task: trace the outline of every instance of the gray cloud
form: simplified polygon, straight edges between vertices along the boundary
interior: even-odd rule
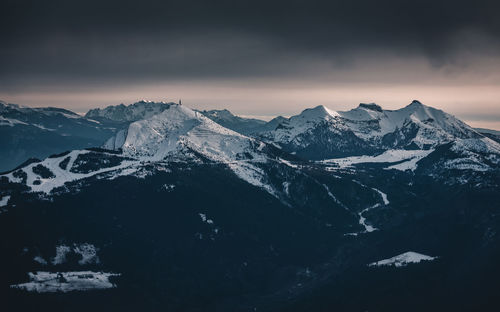
[[[3,1],[0,19],[0,37],[4,44],[0,52],[0,81],[5,89],[11,89],[58,84],[113,84],[156,81],[203,79],[240,79],[294,77],[298,75],[335,77],[335,72],[350,75],[353,80],[363,80],[367,70],[359,69],[360,64],[370,67],[391,62],[395,59],[422,64],[422,59],[437,70],[445,68],[462,71],[474,71],[483,58],[498,58],[500,43],[500,23],[496,15],[500,8],[498,1],[372,1],[366,0],[356,1],[90,1]],[[379,79],[400,81],[402,75],[394,74],[386,67]],[[392,67],[392,72],[408,72],[408,67]],[[493,72],[490,66],[482,66],[480,70]],[[425,80],[417,75],[416,79]]]

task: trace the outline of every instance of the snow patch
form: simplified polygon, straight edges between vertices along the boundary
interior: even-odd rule
[[[69,246],[63,245],[58,245],[60,246],[56,246],[56,255],[51,261],[53,265],[57,265],[62,264],[65,262],[66,262],[66,257],[69,252],[71,252],[71,248]]]
[[[342,202],[335,197],[326,184],[322,184],[325,189],[326,190],[329,197],[332,198],[333,201],[345,209],[345,210],[350,211]]]
[[[208,224],[212,224],[214,223],[213,220],[207,218],[206,215],[207,214],[199,213],[200,219],[201,217],[202,222],[204,222]]]
[[[293,164],[289,161],[281,158],[278,158],[280,162],[292,168],[296,168],[295,169],[299,168],[299,166]]]
[[[241,161],[239,162],[229,163],[228,165],[231,170],[241,179],[255,186],[262,188],[275,197],[278,197],[275,191],[270,184],[264,183],[265,177],[265,172],[261,169],[257,167],[252,164],[245,162]]]
[[[1,197],[0,202],[0,207],[2,207],[7,206],[8,202],[9,201],[11,197],[10,195],[6,195],[6,196]]]
[[[290,195],[289,192],[289,190],[290,182],[283,182],[282,186],[283,185],[284,192],[288,195]]]
[[[336,165],[340,169],[351,167],[356,164],[367,163],[388,163],[403,162],[398,164],[390,166],[386,169],[393,169],[405,171],[406,170],[415,170],[417,167],[417,162],[430,154],[434,150],[389,150],[379,155],[373,156],[354,156],[342,158],[330,159],[321,161],[319,162],[328,165]]]
[[[2,116],[0,116],[0,126],[8,126],[12,127],[16,125],[17,124],[28,125],[28,124],[22,121],[16,119],[6,118]]]
[[[47,265],[48,263],[43,257],[39,256],[36,256],[32,259],[36,262],[43,265]]]
[[[172,191],[175,187],[175,185],[173,184],[163,184],[161,188],[166,191],[168,192]]]
[[[67,255],[72,252],[81,256],[81,259],[77,262],[81,265],[95,263],[95,264],[99,263],[99,259],[97,255],[98,250],[94,245],[87,243],[81,244],[75,244],[71,247],[66,245],[62,245],[56,246],[56,256],[52,259],[51,263],[54,265],[59,265],[65,263],[67,260]]]
[[[99,289],[115,288],[116,284],[110,283],[109,278],[115,276],[120,276],[120,274],[114,273],[95,272],[89,271],[63,272],[44,272],[40,271],[35,273],[28,273],[30,282],[12,285],[9,287],[13,288],[25,290],[30,292],[45,293],[80,291],[85,291]]]
[[[433,257],[410,251],[405,253],[395,256],[391,258],[382,260],[368,264],[369,267],[378,266],[389,266],[402,267],[407,265],[411,263],[419,263],[422,261],[431,261],[437,259],[437,257]]]
[[[83,265],[93,263],[99,263],[99,259],[97,255],[97,250],[98,250],[94,245],[87,243],[83,243],[85,244],[75,245],[73,248],[73,252],[80,255],[81,259],[77,262],[81,265]]]

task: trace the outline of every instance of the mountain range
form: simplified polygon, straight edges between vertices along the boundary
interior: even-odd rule
[[[2,103],[1,122],[2,139],[23,138],[18,145],[8,145],[9,152],[42,159],[5,166],[0,178],[0,243],[5,256],[0,258],[0,292],[9,294],[5,304],[20,311],[42,306],[58,310],[86,311],[98,303],[101,310],[247,311],[375,311],[471,309],[494,310],[498,305],[495,286],[500,275],[497,264],[500,259],[500,147],[495,133],[474,129],[450,114],[415,101],[398,110],[385,110],[375,104],[362,104],[350,111],[336,112],[320,105],[288,118],[278,117],[268,122],[235,116],[226,110],[198,111],[176,103],[140,102],[128,106],[122,105],[89,111],[84,117],[58,108],[33,109]],[[51,135],[53,155],[42,156],[50,151],[29,151],[29,136]],[[68,145],[57,137],[70,138],[73,145]]]

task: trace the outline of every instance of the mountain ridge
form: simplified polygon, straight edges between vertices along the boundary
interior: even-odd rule
[[[160,113],[175,103],[173,102],[158,102],[142,100],[128,105],[123,104],[117,105],[111,105],[104,108],[98,108],[89,110],[84,116],[88,118],[109,120],[115,122],[120,122],[122,123],[131,122],[151,117],[156,114]]]
[[[499,199],[500,145],[483,136],[461,137],[463,132],[427,119],[443,117],[439,113],[414,104],[408,109],[417,114],[401,124],[416,131],[399,132],[414,139],[421,129],[439,129],[453,139],[440,141],[426,149],[418,146],[370,145],[374,143],[356,136],[341,115],[320,107],[309,109],[304,115],[284,119],[278,118],[265,130],[309,133],[319,153],[329,146],[345,148],[372,147],[372,155],[316,160],[277,142],[262,140],[266,137],[244,135],[219,124],[200,112],[178,104],[171,104],[160,113],[132,122],[113,121],[124,126],[100,148],[76,149],[29,162],[0,176],[0,244],[4,254],[0,259],[0,290],[7,295],[4,304],[10,310],[32,310],[33,306],[64,310],[87,311],[95,304],[110,310],[135,311],[145,308],[190,311],[322,311],[334,307],[344,311],[382,309],[398,311],[407,306],[407,297],[425,307],[462,307],[462,301],[476,303],[495,296],[500,248]],[[356,131],[369,130],[376,134],[382,131],[377,118],[385,118],[386,111],[367,103],[349,114]],[[408,281],[411,288],[401,287],[401,280]],[[296,142],[308,143],[302,135]],[[57,290],[73,292],[45,294]]]
[[[71,149],[84,148],[102,145],[116,130],[116,126],[104,123],[86,118],[66,109],[50,107],[44,108],[34,108],[0,102],[0,136],[2,148],[0,150],[0,171],[10,170],[30,158],[44,158],[52,154],[59,153]]]
[[[307,158],[318,159],[360,155],[373,155],[389,149],[428,149],[458,139],[480,139],[484,136],[453,116],[442,111],[425,105],[416,100],[399,110],[383,110],[380,106],[373,103],[369,104],[361,104],[356,108],[346,111],[334,112],[323,106],[305,110],[299,114],[282,120],[274,130],[267,130],[259,133],[263,139],[279,144],[285,149]]]
[[[409,105],[397,110],[384,110],[381,106],[374,103],[360,103],[358,107],[347,111],[333,111],[322,105],[305,109],[299,114],[288,118],[277,117],[268,122],[234,116],[229,110],[193,111],[225,128],[281,148],[286,152],[301,157],[306,160],[321,160],[362,155],[375,156],[386,151],[402,149],[429,150],[441,145],[456,141],[455,146],[465,147],[471,159],[482,159],[498,152],[498,142],[493,134],[480,133],[453,116],[442,111],[425,105],[415,99]],[[154,102],[144,100],[128,105],[109,106],[103,109],[90,110],[84,117],[66,110],[54,108],[23,108],[14,104],[2,103],[2,112],[13,110],[20,112],[39,112],[45,116],[72,116],[66,119],[90,123],[94,127],[111,129],[101,139],[106,143],[93,146],[103,146],[108,149],[114,150],[122,148],[129,134],[130,125],[151,118],[158,121],[155,117],[172,108],[184,108],[184,106],[171,102]],[[8,129],[14,124],[25,123],[21,120],[9,119],[8,124],[2,129]],[[41,133],[50,133],[50,129],[42,126]],[[54,154],[68,149],[60,149],[50,152]],[[473,156],[479,153],[486,153],[486,156]],[[91,146],[81,145],[76,147],[86,148]],[[33,155],[40,158],[47,155]],[[98,121],[88,120],[92,117]],[[464,139],[468,142],[457,142]],[[480,163],[485,160],[479,160],[475,163]],[[8,120],[1,115],[2,120]],[[23,161],[17,161],[16,166]]]

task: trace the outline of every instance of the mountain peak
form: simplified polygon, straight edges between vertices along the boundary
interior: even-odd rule
[[[309,108],[302,111],[300,115],[297,116],[301,118],[314,119],[323,119],[325,118],[338,116],[337,112],[333,111],[322,105],[320,105],[313,108]]]
[[[421,106],[425,106],[425,105],[421,103],[421,102],[417,100],[413,100],[409,105],[410,106],[415,106],[419,107]]]
[[[228,155],[239,149],[235,142],[245,142],[248,144],[252,140],[233,131],[223,127],[204,116],[201,112],[195,111],[185,106],[175,105],[170,105],[169,108],[148,118],[137,121],[130,124],[125,137],[119,140],[122,146],[113,146],[116,148],[122,148],[125,154],[155,159],[161,159],[170,154],[180,150],[183,146],[187,146],[212,159],[219,157],[230,157]],[[230,143],[235,143],[232,147]]]
[[[360,103],[358,107],[361,108],[367,109],[375,111],[382,112],[383,110],[381,106],[377,104],[373,103]]]
[[[128,105],[122,104],[114,106],[108,106],[102,109],[100,108],[89,110],[85,116],[88,118],[103,118],[118,122],[130,122],[148,118],[154,115],[162,112],[167,109],[172,105],[179,105],[175,103],[157,102],[142,100]]]
[[[0,108],[5,109],[12,109],[16,110],[25,109],[29,107],[18,105],[19,104],[14,104],[3,101],[0,100]]]

